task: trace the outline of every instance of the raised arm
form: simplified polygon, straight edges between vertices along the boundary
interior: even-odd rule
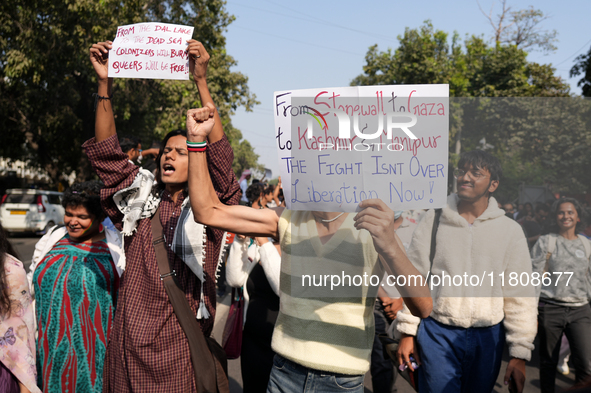
[[[96,142],[100,142],[108,138],[116,133],[114,117],[111,103],[112,93],[112,78],[108,78],[108,55],[109,51],[112,47],[112,41],[106,41],[93,44],[90,50],[90,60],[97,75],[98,83],[98,90],[95,98],[96,102],[95,133]]]
[[[121,151],[116,135],[115,124],[111,100],[112,96],[112,78],[108,78],[108,54],[113,45],[110,41],[95,43],[90,49],[90,60],[97,75],[98,83],[98,89],[96,98],[95,131],[95,138],[88,140],[82,145],[94,169],[105,185],[101,190],[101,201],[103,209],[111,219],[117,229],[121,229],[121,221],[123,216],[113,200],[113,195],[118,191],[130,186],[139,171],[138,167],[129,162],[127,155]]]
[[[275,202],[277,206],[279,206],[281,205],[281,201],[279,199],[279,193],[282,187],[281,177],[279,175],[278,179],[278,183],[275,188],[273,194],[273,199]]]
[[[356,229],[365,229],[370,232],[376,249],[380,257],[380,261],[388,274],[394,276],[406,276],[405,281],[408,285],[397,287],[407,306],[413,315],[423,318],[429,317],[432,310],[432,299],[425,279],[413,265],[407,257],[402,243],[396,233],[394,227],[394,212],[382,201],[378,199],[372,199],[361,202],[359,206],[362,210],[354,217]]]
[[[209,151],[207,155],[208,161],[208,168],[213,187],[216,192],[218,197],[224,204],[231,205],[237,204],[240,198],[239,187],[232,169],[232,163],[234,158],[232,149],[223,131],[222,123],[209,91],[207,83],[207,70],[210,57],[208,53],[200,42],[193,40],[189,40],[187,49],[189,58],[190,70],[198,90],[202,106],[209,109],[210,116],[213,116],[214,123],[211,131],[207,137]]]
[[[279,218],[283,210],[282,208],[270,209],[254,209],[243,206],[229,206],[221,203],[212,185],[207,163],[206,152],[189,152],[189,173],[188,177],[190,201],[192,210],[196,221],[205,225],[231,232],[243,234],[250,236],[268,236],[278,239],[278,226]],[[205,141],[214,128],[214,115],[215,109],[207,105],[202,108],[189,110],[187,114],[187,136],[189,141],[196,142],[201,142]]]
[[[213,109],[213,117],[215,122],[212,130],[208,137],[208,143],[214,143],[222,139],[224,135],[222,123],[218,112],[215,106],[207,85],[207,68],[210,57],[208,53],[200,42],[192,39],[188,41],[188,53],[190,61],[190,70],[199,93],[201,103],[203,107],[208,106]]]

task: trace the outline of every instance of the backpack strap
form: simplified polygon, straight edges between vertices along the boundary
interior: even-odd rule
[[[587,238],[583,235],[579,234],[578,236],[581,240],[583,244],[585,250],[586,258],[589,259],[591,255],[591,244],[588,238]]]

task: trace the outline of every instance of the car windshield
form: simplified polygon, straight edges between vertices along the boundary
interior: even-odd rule
[[[13,203],[30,204],[35,203],[37,197],[33,194],[9,194],[6,199],[4,203]]]

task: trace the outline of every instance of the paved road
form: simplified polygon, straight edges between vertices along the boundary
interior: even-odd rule
[[[535,349],[532,357],[532,361],[527,363],[526,370],[527,379],[524,393],[535,393],[540,392],[539,377],[539,355]],[[218,309],[213,335],[220,342],[229,307],[230,297],[228,294],[218,304]],[[230,393],[242,393],[242,382],[239,359],[229,361]],[[557,392],[563,392],[568,388],[574,384],[574,374],[573,371],[567,376],[557,373]],[[503,384],[504,375],[509,357],[507,351],[505,351],[504,358],[499,376],[493,392],[498,393],[509,391]],[[415,391],[401,378],[397,378],[396,385],[398,393],[412,393]],[[365,378],[365,393],[373,392],[372,388],[371,379],[368,372]]]
[[[20,260],[24,263],[26,270],[29,267],[34,250],[35,245],[41,236],[29,235],[15,235],[9,239],[10,242],[16,250],[19,255]]]
[[[20,235],[10,239],[10,241],[16,249],[26,268],[28,268],[34,249],[35,243],[39,240],[39,236],[28,236]],[[539,386],[539,368],[538,354],[535,349],[532,357],[532,361],[528,363],[526,368],[527,380],[524,393],[535,393],[540,391]],[[229,307],[230,299],[229,293],[218,304],[218,311],[216,314],[216,321],[213,333],[214,337],[220,342]],[[231,393],[242,393],[242,380],[240,368],[240,359],[229,360],[229,376]],[[570,375],[564,376],[557,372],[557,392],[563,392],[574,383],[574,376],[572,370]],[[503,386],[503,378],[507,363],[508,357],[506,352],[501,371],[494,390],[495,393],[508,392],[507,388]],[[400,377],[395,384],[399,393],[411,393],[415,391]],[[371,378],[366,374],[365,383],[365,392],[372,392]]]

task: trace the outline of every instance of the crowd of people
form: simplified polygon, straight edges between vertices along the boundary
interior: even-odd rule
[[[204,337],[211,336],[216,312],[216,288],[226,284],[243,290],[245,301],[241,364],[244,392],[363,392],[364,373],[371,371],[375,393],[395,391],[396,368],[417,372],[419,392],[491,392],[499,375],[504,346],[511,356],[503,380],[515,392],[524,391],[526,361],[530,361],[536,334],[539,338],[541,391],[554,393],[557,368],[563,373],[567,341],[578,387],[584,388],[591,377],[591,243],[583,234],[588,213],[575,198],[560,198],[551,205],[501,204],[492,196],[503,178],[499,160],[482,150],[463,153],[454,174],[459,191],[449,196],[445,208],[425,211],[393,211],[377,198],[360,202],[358,214],[287,210],[280,181],[275,186],[253,179],[249,169],[238,178],[232,171],[233,153],[206,83],[209,55],[200,42],[188,41],[190,69],[202,107],[187,111],[186,129],[170,131],[159,144],[142,151],[140,140],[117,136],[112,104],[113,88],[107,70],[111,42],[99,42],[90,49],[90,59],[98,80],[95,136],[82,146],[100,180],[74,184],[63,194],[64,226],[53,228],[38,241],[28,276],[0,225],[0,392],[198,392],[202,370],[196,370],[188,335],[163,283],[157,244],[164,242],[166,263]],[[378,275],[408,278],[406,285],[363,285],[338,297],[297,285],[304,271]],[[430,286],[427,280],[414,281],[409,278],[478,275],[509,278],[515,273],[541,277],[538,285],[512,286],[498,279],[480,290],[467,285]],[[398,343],[396,351],[389,355],[379,336],[388,335]],[[154,156],[149,168],[136,166],[139,157]],[[162,225],[163,240],[154,235],[154,219]],[[225,269],[225,282],[217,280],[221,269]],[[237,234],[227,248],[228,233]]]

